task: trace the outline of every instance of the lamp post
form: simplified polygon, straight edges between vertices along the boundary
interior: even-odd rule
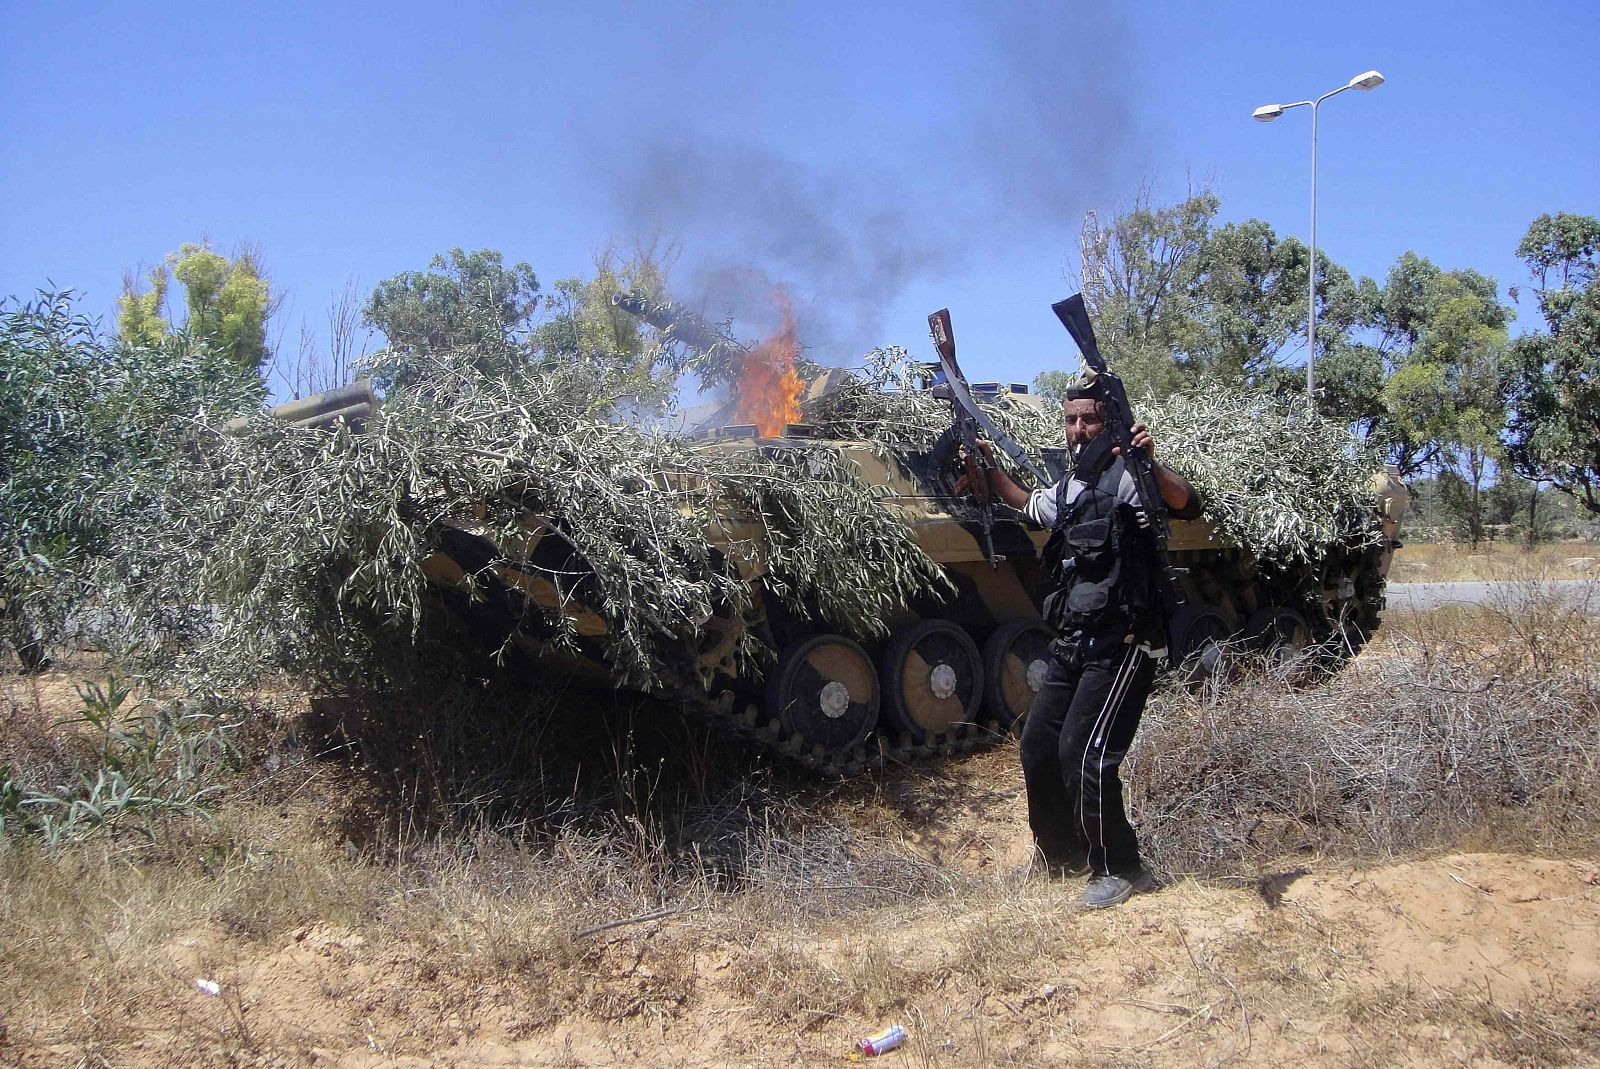
[[[1324,100],[1350,89],[1369,91],[1384,83],[1384,76],[1376,70],[1370,70],[1351,79],[1348,83],[1312,100],[1304,100],[1287,104],[1266,104],[1254,110],[1253,117],[1259,122],[1271,122],[1290,109],[1308,105],[1312,111],[1311,201],[1310,259],[1308,273],[1310,279],[1307,336],[1308,343],[1307,364],[1307,389],[1308,413],[1315,413],[1314,386],[1315,334],[1316,324],[1316,193],[1318,108]]]

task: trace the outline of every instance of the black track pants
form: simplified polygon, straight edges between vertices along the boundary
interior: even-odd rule
[[[1118,770],[1137,729],[1156,670],[1156,659],[1137,646],[1117,645],[1103,654],[1084,657],[1076,646],[1058,641],[1053,648],[1046,678],[1029,711],[1020,743],[1031,830],[1045,861],[1053,867],[1076,867],[1086,860],[1094,874],[1127,874],[1139,869],[1137,838],[1127,819]]]

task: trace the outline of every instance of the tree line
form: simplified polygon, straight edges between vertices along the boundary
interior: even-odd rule
[[[1600,219],[1557,212],[1534,219],[1517,248],[1542,317],[1542,327],[1511,337],[1519,285],[1502,294],[1495,279],[1472,268],[1444,269],[1414,250],[1400,254],[1381,281],[1356,277],[1320,250],[1317,255],[1316,407],[1380,448],[1408,482],[1434,484],[1461,534],[1476,545],[1496,516],[1510,499],[1526,501],[1530,515],[1519,523],[1531,537],[1546,529],[1537,514],[1547,486],[1589,516],[1600,515],[1600,376],[1600,288],[1595,285]],[[1134,393],[1160,399],[1207,383],[1271,393],[1304,404],[1309,247],[1260,220],[1219,224],[1220,198],[1204,190],[1165,207],[1142,201],[1086,244],[1084,283],[1106,349]],[[1045,373],[1038,383],[1047,394],[1060,391],[1065,374]]]

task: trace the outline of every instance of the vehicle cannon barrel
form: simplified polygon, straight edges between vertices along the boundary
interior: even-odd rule
[[[660,330],[667,341],[679,341],[707,355],[722,352],[742,354],[749,352],[749,347],[739,342],[682,303],[670,301],[657,301],[637,291],[627,291],[613,295],[612,304]]]
[[[660,330],[662,343],[680,342],[702,354],[696,368],[704,385],[725,385],[737,379],[744,359],[752,352],[752,347],[735,339],[722,328],[709,322],[682,303],[655,300],[637,291],[625,291],[612,296],[612,304]],[[802,399],[809,402],[840,386],[850,378],[848,370],[818,365],[802,355],[795,358],[794,365],[804,384]],[[735,402],[730,401],[723,411],[717,412],[700,427],[702,436],[734,421]]]
[[[373,414],[381,403],[375,393],[370,379],[362,378],[344,386],[280,404],[266,410],[266,414],[284,423],[301,428],[315,428],[329,426],[342,421],[359,430],[362,422]],[[228,434],[241,434],[248,429],[251,417],[240,416],[228,421],[223,428]]]

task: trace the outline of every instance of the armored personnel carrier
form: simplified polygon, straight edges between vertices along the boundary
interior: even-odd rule
[[[911,531],[918,546],[942,571],[954,593],[929,592],[885,613],[880,637],[841,633],[772,591],[784,580],[757,554],[731,548],[762,543],[762,517],[729,513],[705,518],[705,538],[724,567],[734,569],[752,594],[746,609],[726,607],[682,628],[675,660],[656,688],[661,696],[777,754],[830,774],[851,774],[885,763],[962,750],[1000,739],[1025,715],[1042,681],[1052,634],[1040,618],[1040,553],[1048,532],[1031,530],[1017,514],[1000,509],[986,540],[975,504],[953,493],[958,466],[956,438],[947,433],[926,450],[886,449],[881,442],[825,440],[808,424],[789,424],[777,435],[761,436],[750,426],[702,430],[697,449],[756,450],[803,465],[820,451],[839,456],[860,480],[878,489],[880,506]],[[1378,625],[1384,580],[1408,498],[1396,475],[1385,471],[1372,487],[1384,539],[1355,549],[1334,545],[1310,562],[1284,566],[1225,542],[1206,519],[1173,523],[1169,550],[1186,598],[1171,627],[1170,660],[1179,682],[1195,683],[1215,670],[1230,642],[1285,656],[1312,649],[1331,662],[1353,653]],[[611,615],[592,572],[557,516],[530,517],[516,545],[494,540],[468,516],[448,525],[422,566],[436,600],[482,644],[539,672],[568,674],[597,686],[615,686],[604,643]],[[274,412],[304,425],[366,418],[377,402],[359,387],[348,387]],[[1041,404],[1022,386],[978,385],[973,389],[997,410]],[[809,386],[814,400],[839,382],[836,376],[818,375]],[[1059,474],[1062,456],[1044,456]],[[740,656],[753,645],[763,656]]]

